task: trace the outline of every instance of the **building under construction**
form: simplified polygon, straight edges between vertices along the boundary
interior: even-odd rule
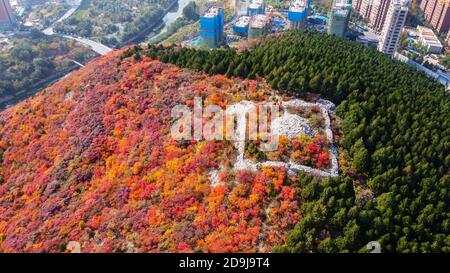
[[[266,15],[261,14],[257,14],[257,15],[252,16],[250,20],[248,32],[248,39],[254,39],[265,35],[269,32],[270,28],[270,18]]]
[[[288,28],[293,29],[306,28],[307,24],[307,21],[309,5],[307,0],[295,0],[291,5],[288,12]]]
[[[224,12],[223,8],[217,7],[210,7],[200,19],[200,45],[212,48],[216,48],[223,42],[224,38]]]
[[[265,14],[265,1],[263,0],[253,0],[252,3],[249,4],[248,9],[248,16],[251,16],[261,14]]]
[[[240,36],[247,37],[248,33],[249,25],[250,21],[250,17],[246,16],[243,16],[239,17],[235,24],[233,26],[233,33]]]
[[[351,1],[347,0],[334,0],[332,9],[330,13],[330,16],[328,32],[330,35],[334,35],[340,37],[344,37],[347,31],[349,18],[352,6]]]

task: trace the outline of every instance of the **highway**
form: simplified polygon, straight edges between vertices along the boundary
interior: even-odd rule
[[[75,40],[91,48],[92,50],[101,55],[105,55],[110,52],[112,51],[112,49],[105,45],[95,41],[86,38],[80,37],[75,37],[67,35],[63,35],[61,36],[70,39]],[[71,8],[51,26],[42,31],[45,35],[51,36],[54,35],[58,35],[58,34],[54,32],[54,25],[68,18],[74,13],[77,11],[81,4],[81,0],[72,0],[67,2],[71,5]]]
[[[19,92],[14,96],[10,96],[1,100],[0,101],[0,111],[4,109],[8,108],[12,105],[34,94],[43,87],[44,87],[50,83],[55,81],[68,75],[74,70],[79,67],[84,67],[84,65],[75,60],[70,59],[70,61],[74,63],[74,65],[64,70],[42,80],[36,83],[28,89]],[[104,55],[113,50],[112,49],[102,44],[86,38],[69,36],[70,35],[61,35],[53,31],[53,28],[56,23],[64,20],[68,18],[79,8],[81,4],[81,0],[68,0],[68,2],[71,6],[71,8],[51,26],[41,32],[49,36],[58,35],[67,39],[75,40],[90,48],[97,53],[101,55]]]
[[[66,19],[70,17],[80,6],[81,4],[81,0],[69,0],[65,1],[69,4],[70,4],[71,8],[61,17],[49,27],[42,31],[45,34],[50,36],[55,34],[53,28],[55,24],[61,22]]]
[[[101,55],[105,55],[110,52],[112,51],[112,49],[103,44],[97,42],[86,38],[80,37],[75,37],[67,35],[64,35],[62,36],[68,39],[72,39],[77,41],[91,48],[92,50]]]

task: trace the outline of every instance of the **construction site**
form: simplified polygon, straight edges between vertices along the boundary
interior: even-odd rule
[[[199,37],[192,40],[191,46],[214,48],[226,45],[232,45],[233,43],[248,39],[255,39],[265,35],[289,29],[296,29],[308,27],[308,16],[310,13],[310,0],[293,0],[287,9],[276,9],[266,3],[266,0],[226,0],[220,3],[214,1],[210,3],[209,7],[203,12],[200,21],[200,26]]]

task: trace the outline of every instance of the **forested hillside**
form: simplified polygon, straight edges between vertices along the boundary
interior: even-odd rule
[[[183,48],[152,46],[145,52],[130,49],[123,57],[145,55],[181,66],[214,74],[251,78],[264,77],[272,87],[289,94],[305,96],[307,92],[317,93],[339,104],[338,113],[342,119],[342,126],[345,136],[342,146],[352,158],[352,167],[344,173],[342,180],[321,181],[302,179],[301,195],[303,202],[301,206],[302,218],[289,235],[286,244],[279,246],[278,251],[306,252],[311,251],[363,251],[368,241],[380,241],[383,251],[414,252],[450,251],[450,103],[449,94],[442,86],[404,64],[392,60],[380,53],[355,43],[315,32],[290,32],[280,36],[264,38],[253,50],[238,53],[231,49],[207,51]],[[366,185],[375,193],[375,198],[366,202],[357,202],[350,187],[355,181]]]
[[[97,59],[30,99],[0,113],[0,252],[64,252],[69,242],[79,242],[83,252],[348,252],[366,251],[367,242],[379,240],[383,252],[450,252],[450,122],[450,102],[448,92],[422,74],[375,51],[351,42],[315,32],[290,32],[264,39],[252,50],[239,53],[231,49],[205,51],[186,48],[153,46],[116,51]],[[170,135],[171,111],[175,105],[193,106],[195,97],[202,97],[205,106],[214,104],[223,107],[245,100],[258,102],[274,98],[280,102],[295,96],[313,98],[312,92],[337,103],[337,117],[331,115],[336,144],[339,148],[340,176],[326,179],[303,174],[289,174],[284,167],[260,167],[254,170],[236,168],[236,148],[231,141],[175,141]],[[321,169],[326,166],[327,153],[320,156],[322,137],[292,141],[300,160]],[[363,198],[357,194],[361,187],[372,193]],[[248,144],[246,154],[253,158],[252,148]],[[169,63],[215,75],[191,71]],[[283,157],[284,153],[277,151],[272,157]],[[280,96],[271,86],[285,95]]]
[[[58,38],[49,37],[37,32],[33,32],[29,37],[19,36],[11,39],[12,44],[5,46],[0,53],[0,103],[6,96],[13,96],[20,92],[31,88],[36,84],[57,73],[63,71],[69,67],[74,65],[73,60],[83,63],[96,56],[94,52],[75,41]]]
[[[233,165],[236,153],[231,141],[176,141],[170,135],[172,120],[171,111],[175,105],[192,105],[194,96],[203,97],[205,105],[226,105],[242,100],[260,101],[273,92],[264,82],[234,79],[191,72],[147,58],[130,58],[119,61],[119,53],[114,52],[93,62],[33,97],[0,113],[0,252],[64,252],[69,242],[79,242],[82,252],[266,252],[284,241],[286,234],[300,218],[297,180],[288,180],[285,169],[266,167],[258,171],[234,170]],[[213,176],[210,170],[217,170]]]

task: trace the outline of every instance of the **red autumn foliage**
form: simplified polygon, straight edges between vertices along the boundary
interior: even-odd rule
[[[285,184],[285,170],[266,168],[258,172],[225,170],[219,177],[219,185],[212,186],[209,171],[217,168],[232,157],[225,151],[233,150],[232,144],[227,142],[201,142],[179,143],[170,138],[171,110],[175,105],[190,101],[198,94],[208,101],[224,105],[237,99],[260,100],[261,90],[270,90],[265,83],[193,73],[146,58],[136,61],[131,58],[119,61],[119,52],[100,58],[39,94],[0,114],[0,150],[2,161],[0,167],[0,226],[0,252],[62,252],[69,241],[78,241],[83,252],[224,252],[228,251],[239,252],[271,251],[273,246],[283,242],[285,233],[299,220],[298,197],[293,187]]]

